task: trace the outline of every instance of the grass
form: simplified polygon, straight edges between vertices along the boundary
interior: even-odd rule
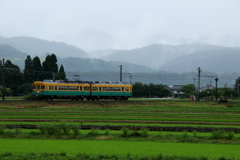
[[[57,153],[64,152],[67,154],[79,154],[96,155],[100,154],[105,155],[125,155],[129,154],[133,156],[157,156],[160,154],[164,156],[171,155],[179,156],[196,157],[201,157],[203,156],[211,158],[217,158],[221,157],[232,158],[240,158],[239,145],[230,145],[208,144],[203,144],[181,143],[169,143],[149,142],[145,142],[111,141],[101,141],[83,140],[79,141],[73,140],[37,140],[33,139],[29,140],[25,139],[0,139],[0,149],[2,153],[7,152],[15,153],[19,154],[36,153],[36,154],[43,153]]]

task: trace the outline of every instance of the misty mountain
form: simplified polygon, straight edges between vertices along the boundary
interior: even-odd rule
[[[126,62],[112,61],[107,62],[103,60],[99,59],[85,59],[73,57],[68,57],[70,58],[59,59],[58,62],[59,65],[63,65],[65,69],[65,71],[72,72],[115,72],[119,72],[119,66],[122,65],[123,67],[123,72],[129,73],[134,72],[155,72],[155,70],[151,69],[151,68],[139,65],[131,64]]]
[[[159,67],[164,65],[166,61],[183,55],[187,55],[200,51],[210,50],[221,49],[225,47],[211,45],[196,43],[193,44],[187,44],[172,46],[174,45],[155,44],[148,46],[136,49],[130,50],[126,50],[118,51],[111,55],[100,57],[104,60],[109,61],[122,61],[135,64],[142,65],[153,68],[154,69],[159,69]]]
[[[121,50],[111,49],[108,49],[104,50],[96,50],[89,52],[86,53],[88,54],[90,58],[100,58],[106,56],[111,55],[118,51],[119,51]]]
[[[128,73],[133,72],[153,72],[156,70],[151,69],[151,68],[139,65],[132,64],[125,62],[112,62],[114,61],[107,62],[103,60],[99,59],[95,59],[81,58],[76,57],[60,58],[57,55],[58,63],[59,67],[62,63],[64,67],[66,72],[79,72],[77,73],[84,72],[119,72],[119,66],[123,64],[123,71]],[[12,63],[17,65],[22,69],[24,69],[24,65],[26,58],[28,54],[20,51],[9,45],[1,45],[0,43],[0,57],[5,59],[5,61],[10,59]],[[41,60],[42,62],[44,61],[46,56],[42,56]]]
[[[180,72],[187,72],[196,71],[196,67],[200,67],[205,71],[209,71],[222,74],[225,73],[240,73],[239,70],[238,66],[240,58],[240,48],[224,48],[220,49],[202,51],[199,51],[195,53],[188,55],[186,55],[180,56],[167,61],[158,69],[167,69],[171,71]]]
[[[32,56],[32,57],[37,56],[46,56],[44,55],[46,52],[53,53],[58,57],[62,57],[63,58],[71,56],[83,58],[87,58],[88,56],[83,50],[76,47],[75,46],[66,44],[67,43],[59,42],[49,41],[36,38],[28,37],[15,37],[7,38],[0,36],[0,44],[6,44],[10,45],[15,48]]]
[[[0,53],[1,61],[3,57],[4,58],[6,62],[6,60],[11,60],[12,62],[13,63],[17,65],[21,68],[25,65],[23,65],[24,61],[22,60],[25,60],[27,56],[27,54],[18,50],[11,46],[6,44],[5,45],[1,44],[0,45]]]

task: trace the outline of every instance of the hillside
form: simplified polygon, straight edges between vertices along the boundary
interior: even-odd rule
[[[6,60],[10,60],[15,64],[22,68],[23,67],[23,63],[27,56],[27,54],[18,50],[13,47],[9,45],[6,45],[0,44],[0,56],[2,60],[4,58],[6,62]]]
[[[126,50],[118,51],[111,55],[105,56],[101,58],[107,61],[122,61],[135,64],[142,65],[153,68],[153,69],[157,69],[164,64],[165,64],[165,62],[169,60],[183,55],[187,55],[198,52],[199,51],[210,50],[221,49],[225,47],[204,44],[200,44],[196,43],[197,44],[187,44],[172,46],[174,45],[154,44],[149,46],[131,50]]]
[[[171,71],[182,72],[187,72],[196,71],[196,68],[199,67],[206,71],[211,71],[217,73],[240,73],[239,70],[238,66],[240,58],[240,48],[224,48],[216,50],[200,51],[193,54],[181,56],[178,57],[168,61],[159,68],[164,69],[162,68],[167,69]]]
[[[84,51],[72,45],[69,45],[65,43],[59,42],[49,41],[36,38],[28,37],[13,37],[9,38],[1,37],[0,35],[0,44],[6,44],[10,45],[15,48],[32,56],[32,57],[38,55],[36,56],[41,56],[45,55],[46,52],[53,53],[57,56],[63,58],[71,56],[83,58],[87,58],[88,56]]]
[[[63,64],[66,71],[73,72],[119,72],[119,66],[122,65],[123,65],[123,72],[153,72],[156,70],[151,69],[151,68],[139,65],[132,64],[124,62],[114,61],[107,62],[103,60],[99,59],[85,59],[73,57],[69,57],[64,59],[59,59],[58,64]]]

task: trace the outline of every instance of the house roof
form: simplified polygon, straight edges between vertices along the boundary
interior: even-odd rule
[[[183,86],[185,85],[175,85],[169,88],[172,90],[178,90]]]

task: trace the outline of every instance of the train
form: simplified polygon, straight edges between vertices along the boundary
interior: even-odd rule
[[[112,99],[116,101],[119,100],[119,101],[124,100],[128,100],[128,98],[132,96],[132,85],[130,84],[125,84],[121,82],[113,82],[109,81],[105,82],[99,81],[91,82],[93,81],[74,81],[54,80],[56,81],[50,80],[46,80],[42,81],[39,81],[33,82],[33,89],[32,94],[40,100],[45,100],[45,101],[49,100],[58,99],[69,99],[78,101],[79,100],[83,101],[84,99],[89,101],[90,100],[95,101],[93,100],[108,99]]]

